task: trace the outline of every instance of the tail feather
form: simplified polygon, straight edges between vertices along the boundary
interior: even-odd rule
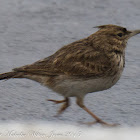
[[[16,78],[17,72],[6,72],[8,73],[4,73],[0,74],[0,80],[13,78]]]

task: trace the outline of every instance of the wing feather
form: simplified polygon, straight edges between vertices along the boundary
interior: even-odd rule
[[[87,44],[84,44],[84,40],[80,40],[73,43],[63,47],[54,54],[42,60],[36,62],[30,65],[27,65],[19,68],[13,69],[16,71],[20,71],[33,74],[44,75],[59,75],[63,74],[67,75],[78,76],[101,76],[110,70],[110,65],[109,58],[103,52],[99,51],[97,47],[96,48],[96,49],[88,44],[86,39],[85,42]]]

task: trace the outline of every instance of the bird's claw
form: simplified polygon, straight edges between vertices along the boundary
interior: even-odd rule
[[[57,100],[47,99],[47,101],[50,101],[55,103],[56,104],[62,103],[67,101],[65,100]]]
[[[97,121],[89,122],[78,122],[81,124],[88,125],[89,126],[99,123],[104,126],[111,127],[116,127],[120,125],[121,124],[110,124],[105,122],[101,120],[95,120]]]

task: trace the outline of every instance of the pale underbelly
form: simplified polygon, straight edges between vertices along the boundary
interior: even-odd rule
[[[88,93],[100,91],[105,90],[112,87],[119,79],[121,75],[122,74],[118,74],[118,75],[111,77],[106,78],[90,79],[67,79],[62,82],[58,83],[53,90],[57,92],[66,97],[79,96],[83,96]]]
[[[43,85],[48,87],[54,91],[62,95],[63,96],[67,97],[78,96],[83,96],[87,94],[88,93],[100,91],[105,90],[113,86],[119,79],[121,75],[121,73],[119,73],[111,77],[99,78],[91,78],[85,79],[87,78],[81,78],[69,77],[64,75],[56,76],[56,78],[54,78],[51,84],[49,84],[48,79],[50,79],[50,77],[45,76],[47,77],[37,75],[29,76],[30,75],[25,75],[24,78],[28,78],[36,81],[42,84]],[[56,84],[53,84],[54,83]]]

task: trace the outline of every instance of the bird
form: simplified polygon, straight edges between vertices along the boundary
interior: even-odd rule
[[[140,30],[128,30],[124,27],[116,25],[109,24],[107,25],[100,25],[95,27],[99,30],[87,37],[74,42],[64,46],[57,51],[53,54],[45,58],[31,64],[16,68],[9,72],[4,73],[0,74],[0,80],[14,78],[26,78],[40,83],[40,84],[49,88],[65,98],[62,100],[58,100],[48,99],[48,101],[51,101],[57,104],[62,103],[62,105],[58,111],[58,115],[65,111],[70,105],[70,97],[76,97],[76,104],[84,110],[94,118],[94,121],[87,124],[94,124],[99,123],[106,126],[112,126],[116,124],[111,124],[104,121],[92,112],[85,106],[84,101],[85,95],[99,91],[107,90],[117,83],[121,76],[125,65],[125,52],[127,44],[128,39],[135,35],[139,34]]]

